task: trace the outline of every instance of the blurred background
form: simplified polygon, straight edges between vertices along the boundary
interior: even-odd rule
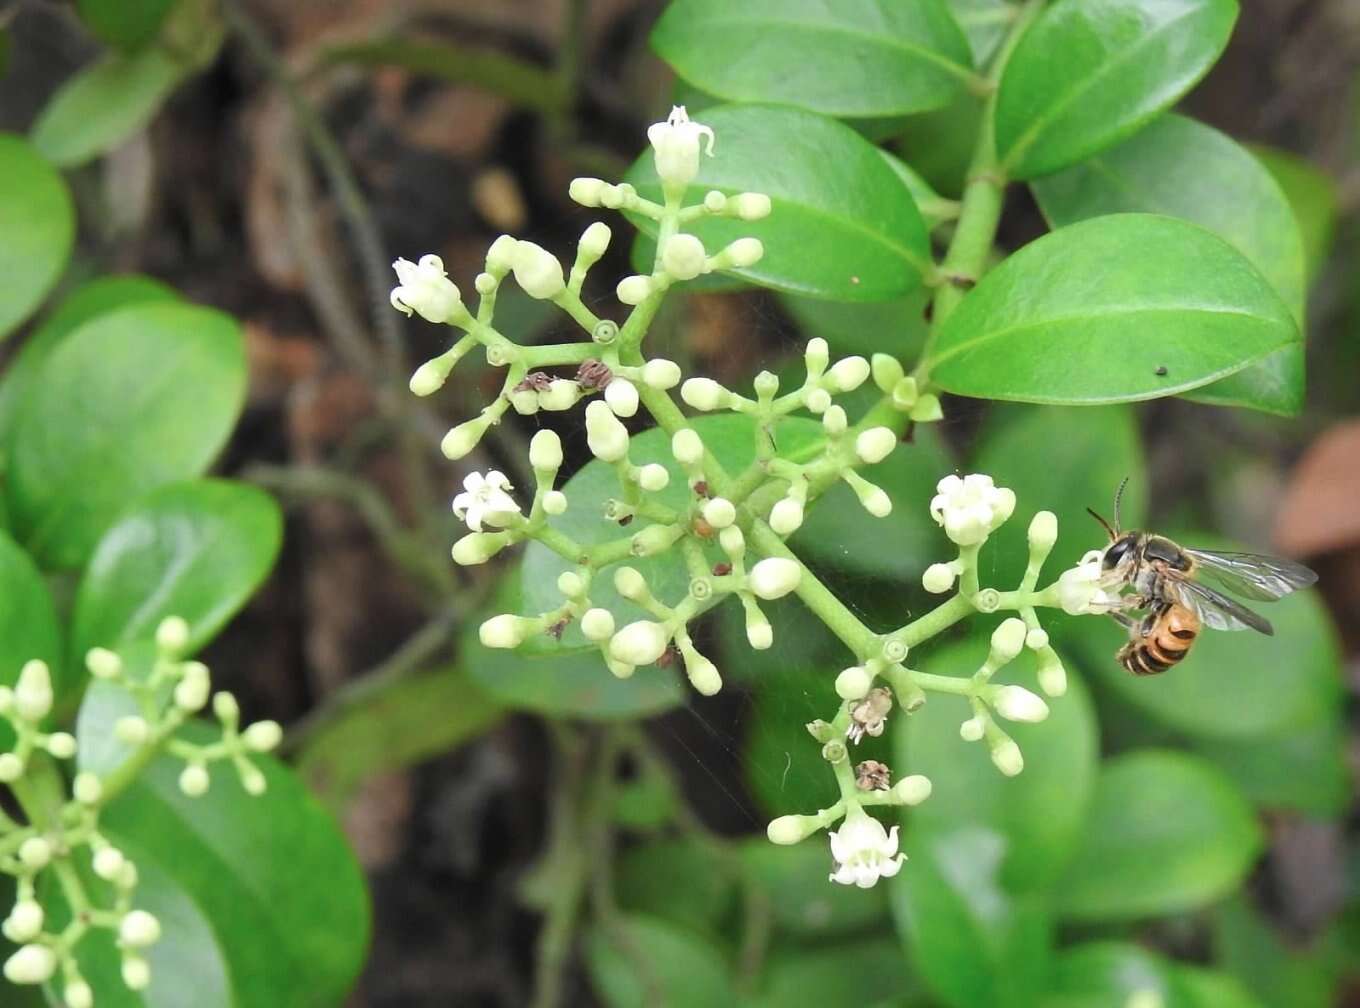
[[[495,236],[508,231],[566,255],[592,216],[565,197],[572,176],[618,177],[642,150],[645,129],[679,99],[703,106],[647,48],[661,0],[226,0],[222,7],[194,0],[171,41],[192,71],[140,76],[90,117],[114,124],[69,171],[82,229],[69,286],[102,272],[144,272],[245,322],[251,365],[248,411],[218,468],[273,490],[289,509],[283,557],[269,582],[206,658],[250,710],[290,726],[289,751],[344,827],[368,872],[376,911],[373,952],[353,1006],[531,1004],[536,970],[553,974],[561,1004],[595,1005],[614,951],[568,925],[555,945],[540,926],[561,890],[563,850],[613,865],[608,893],[595,893],[591,920],[634,910],[700,933],[758,981],[768,1004],[810,1004],[813,988],[769,978],[765,965],[834,946],[840,959],[881,947],[903,915],[880,890],[853,903],[825,891],[823,846],[771,867],[753,845],[771,814],[814,809],[832,782],[801,724],[831,711],[830,681],[845,656],[782,610],[775,651],[755,662],[742,648],[736,688],[705,701],[671,688],[616,694],[603,668],[566,669],[571,695],[475,645],[477,618],[518,590],[507,565],[457,570],[446,559],[457,530],[447,505],[467,470],[500,467],[521,483],[527,439],[542,420],[510,415],[465,465],[443,462],[437,439],[499,390],[497,374],[469,361],[440,396],[417,402],[404,391],[411,368],[444,347],[435,328],[390,310],[391,260],[435,252],[465,291]],[[1125,515],[1304,559],[1320,572],[1319,598],[1289,611],[1274,642],[1232,641],[1156,693],[1127,683],[1108,657],[1118,636],[1074,628],[1072,667],[1089,681],[1105,754],[1151,745],[1194,750],[1218,766],[1255,810],[1264,841],[1241,886],[1185,913],[1063,924],[1063,937],[1127,937],[1182,960],[1218,965],[1269,1006],[1360,1004],[1360,843],[1354,789],[1360,646],[1360,5],[1352,0],[1247,0],[1227,53],[1181,109],[1258,149],[1298,215],[1310,272],[1307,409],[1291,420],[1170,400],[1077,418],[1054,411],[948,400],[942,434],[920,448],[939,471],[982,458],[1029,510],[1050,506],[1063,516],[1062,564],[1102,541],[1084,506],[1106,510],[1119,476],[1137,472]],[[786,364],[810,335],[825,335],[837,353],[910,347],[921,331],[921,302],[853,309],[748,290],[707,290],[672,298],[651,350],[733,384]],[[113,14],[58,0],[0,2],[0,130],[27,132],[61,84],[114,48],[133,49],[160,30],[170,2],[131,0]],[[886,560],[846,560],[836,546],[848,523],[827,519],[811,549],[820,571],[876,626],[924,603],[918,575],[941,549],[919,525],[901,529]],[[885,139],[947,196],[957,196],[965,156],[945,110],[892,125]],[[506,288],[497,324],[522,342],[568,335],[566,319]],[[586,291],[593,310],[619,318],[611,281],[629,271],[630,241],[617,240]],[[1013,188],[1001,242],[1014,249],[1046,229],[1027,190]],[[933,1003],[904,967],[854,1003]],[[591,805],[585,773],[603,745],[619,749],[607,805]],[[554,414],[573,467],[586,461],[583,432]],[[710,631],[720,646],[732,629],[719,617]],[[855,970],[884,977],[872,954]],[[641,939],[664,958],[664,935]]]

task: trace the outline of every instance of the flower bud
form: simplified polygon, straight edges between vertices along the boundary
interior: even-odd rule
[[[219,691],[213,697],[213,710],[216,717],[225,724],[235,723],[239,718],[240,712],[239,704],[233,694],[227,691]]]
[[[543,429],[535,433],[530,442],[529,449],[529,457],[532,468],[539,471],[555,471],[562,465],[563,457],[561,442],[559,437],[553,430]]]
[[[806,346],[804,357],[806,370],[811,375],[819,375],[825,371],[829,358],[829,347],[826,340],[820,337],[813,337]]]
[[[705,521],[715,529],[722,529],[732,525],[736,517],[735,506],[725,498],[716,497],[707,501],[703,506],[702,513]]]
[[[871,371],[875,385],[886,394],[891,394],[897,385],[905,377],[903,367],[897,359],[887,354],[877,353],[871,356]]]
[[[630,549],[635,556],[643,557],[656,555],[669,549],[683,533],[682,529],[672,525],[653,524],[635,534],[630,542]]]
[[[621,662],[606,653],[604,657],[606,666],[611,673],[618,679],[627,679],[632,677],[636,670],[636,667],[625,662]]]
[[[629,436],[626,429],[615,416],[606,403],[596,400],[587,405],[586,414],[587,442],[593,455],[605,462],[616,462],[626,457],[629,449]]]
[[[939,594],[949,591],[953,586],[955,579],[955,573],[951,565],[943,563],[936,563],[929,566],[923,574],[922,583],[925,590],[933,594]]]
[[[537,413],[541,407],[538,392],[532,389],[513,389],[508,394],[508,398],[512,407],[518,415],[531,416]]]
[[[18,851],[18,858],[25,868],[32,872],[40,871],[50,862],[52,855],[52,849],[50,844],[45,838],[36,836],[29,838],[22,843]]]
[[[486,272],[482,272],[477,274],[474,280],[474,287],[478,294],[486,298],[497,291],[500,282],[497,277],[490,273]]]
[[[630,417],[636,414],[639,403],[639,396],[635,386],[625,378],[614,377],[605,388],[604,395],[605,402],[618,417]]]
[[[601,179],[588,177],[579,177],[572,180],[569,185],[569,197],[575,202],[586,207],[600,207],[603,192],[609,185]]]
[[[687,379],[681,387],[681,397],[689,406],[702,411],[712,411],[726,407],[731,399],[730,393],[714,380],[704,377]]]
[[[981,740],[985,731],[985,723],[980,717],[973,717],[964,721],[960,726],[959,734],[964,741],[973,742]]]
[[[567,510],[568,502],[564,492],[553,490],[545,493],[543,499],[543,509],[549,515],[560,515]]]
[[[47,664],[39,659],[31,659],[22,668],[14,690],[14,709],[20,718],[29,721],[40,721],[50,713],[54,699],[50,673]]]
[[[1022,754],[1017,744],[1009,738],[1004,738],[991,749],[991,758],[994,764],[1000,772],[1009,777],[1017,776],[1023,769],[1024,763]]]
[[[114,723],[113,732],[115,739],[129,746],[139,746],[144,743],[149,736],[150,729],[147,723],[142,717],[135,715],[129,715],[118,718]]]
[[[248,748],[256,752],[265,753],[272,751],[282,742],[282,729],[278,722],[271,720],[263,720],[249,725],[242,734],[243,740]]]
[[[126,862],[125,858],[121,851],[111,846],[105,846],[94,854],[92,865],[95,874],[106,881],[113,881],[120,875]]]
[[[25,768],[25,763],[20,757],[13,753],[2,753],[0,757],[0,783],[11,783],[23,775]]]
[[[470,566],[482,564],[497,554],[507,543],[507,537],[502,533],[470,533],[463,536],[454,543],[451,551],[452,559],[461,566]]]
[[[930,795],[932,791],[932,784],[929,778],[923,775],[916,774],[905,777],[894,786],[893,791],[896,798],[904,804],[913,806],[924,802]]]
[[[183,678],[175,687],[173,695],[176,706],[187,712],[195,712],[202,709],[207,704],[211,688],[211,680],[207,668],[201,663],[196,662],[185,666]]]
[[[653,281],[650,276],[642,275],[631,275],[621,279],[616,288],[616,296],[621,303],[628,305],[637,305],[646,299],[653,291]]]
[[[519,241],[510,235],[500,235],[490,246],[485,260],[487,270],[493,274],[503,276],[512,269]]]
[[[553,379],[546,390],[539,393],[539,404],[544,410],[553,411],[563,411],[569,409],[581,398],[582,392],[579,385],[574,381],[566,379]]]
[[[161,938],[161,927],[159,921],[151,914],[142,910],[132,910],[123,917],[119,926],[119,940],[125,946],[133,948],[144,948],[156,943]]]
[[[992,695],[992,706],[997,713],[1008,720],[1030,723],[1038,723],[1047,718],[1049,711],[1047,704],[1038,696],[1025,688],[1017,685],[1005,685],[995,688]]]
[[[748,584],[752,592],[762,599],[771,600],[779,598],[795,590],[801,581],[802,567],[797,561],[780,557],[771,557],[759,561],[751,570],[748,576]]]
[[[858,700],[867,695],[872,684],[872,677],[866,668],[859,666],[852,666],[840,672],[835,681],[835,689],[838,695],[845,700]]]
[[[531,622],[512,614],[500,614],[489,619],[482,623],[479,629],[479,638],[483,646],[490,648],[516,648],[523,642],[526,632],[525,624]]]
[[[202,764],[188,764],[178,777],[178,785],[182,793],[189,797],[200,797],[208,791],[210,784],[210,776],[208,770]]]
[[[57,963],[56,956],[52,949],[42,945],[30,944],[21,947],[4,963],[4,976],[14,985],[41,985],[51,978],[55,971]]]
[[[635,666],[652,664],[659,659],[666,649],[668,641],[668,635],[664,627],[654,621],[640,620],[629,624],[617,632],[611,639],[609,646],[610,655],[618,661]]]
[[[89,984],[80,979],[74,979],[67,983],[62,990],[62,996],[67,1008],[93,1008],[94,1004],[93,992]]]
[[[440,357],[424,362],[412,375],[408,384],[410,391],[418,397],[424,397],[432,394],[441,388],[447,379],[447,372]]]
[[[681,378],[681,370],[678,364],[668,359],[657,358],[646,362],[642,369],[642,381],[650,388],[658,390],[667,390],[678,384]]]
[[[565,290],[565,280],[560,262],[543,248],[532,242],[521,240],[516,243],[511,265],[516,281],[528,296],[537,299],[551,299]]]
[[[772,627],[768,620],[758,608],[751,606],[747,608],[745,628],[749,646],[756,650],[764,650],[770,648],[773,642],[773,632]]]
[[[1057,522],[1055,514],[1050,511],[1040,511],[1035,514],[1028,529],[1028,540],[1030,548],[1033,552],[1046,554],[1054,546],[1057,536]]]
[[[117,677],[122,671],[122,662],[119,656],[113,651],[100,647],[90,649],[87,653],[85,660],[87,669],[94,678],[107,680]]]
[[[861,504],[867,512],[876,517],[884,517],[891,513],[892,507],[891,498],[879,487],[850,470],[842,474],[842,478],[851,486]]]
[[[827,373],[826,380],[833,390],[839,392],[849,392],[859,387],[870,375],[870,366],[867,360],[860,356],[851,356],[837,361]]]
[[[678,233],[670,236],[662,247],[661,258],[662,268],[676,280],[690,280],[704,273],[706,268],[707,254],[700,239],[691,234]]]
[[[697,432],[689,428],[682,428],[673,435],[671,445],[673,456],[683,465],[695,465],[702,461],[704,450],[703,444]]]
[[[1049,637],[1046,631],[1039,627],[1036,627],[1029,630],[1026,635],[1025,642],[1025,646],[1031,650],[1039,650],[1049,645]]]
[[[908,411],[909,419],[921,423],[935,422],[943,418],[942,408],[938,396],[932,393],[924,393],[917,398],[915,403]]]
[[[998,664],[1004,664],[1014,659],[1020,652],[1024,646],[1027,629],[1023,621],[1014,616],[1003,621],[994,631],[991,637],[991,651],[990,660]]]
[[[834,437],[844,433],[848,425],[848,418],[843,408],[838,405],[830,405],[822,414],[823,427],[827,434]]]
[[[695,657],[686,661],[686,670],[688,679],[697,692],[705,696],[712,696],[721,690],[722,682],[720,674],[716,667],[710,660],[696,652]]]
[[[608,248],[612,235],[610,228],[602,222],[597,221],[588,226],[582,235],[578,245],[579,254],[585,257],[591,262],[595,262],[604,255]]]
[[[151,979],[150,967],[146,960],[138,955],[129,954],[124,956],[121,968],[121,975],[124,983],[131,991],[138,992],[144,990],[149,986]]]
[[[823,388],[813,388],[806,393],[805,404],[808,410],[815,414],[821,414],[831,406],[831,395]]]
[[[36,900],[29,899],[16,902],[3,926],[3,933],[8,939],[16,944],[21,944],[31,941],[41,933],[45,918],[45,914],[42,907]]]
[[[76,801],[84,805],[95,805],[101,800],[103,793],[103,785],[98,776],[90,771],[82,771],[75,776],[72,787],[72,792]]]
[[[855,446],[858,457],[867,464],[876,464],[886,458],[895,448],[898,440],[896,434],[888,427],[875,427],[864,431],[857,436]]]
[[[47,751],[54,757],[58,759],[71,759],[77,751],[77,743],[75,737],[66,732],[58,732],[50,735],[47,740],[46,745]]]
[[[739,527],[735,525],[730,525],[719,532],[719,543],[724,552],[733,559],[741,558],[745,552],[745,542],[744,535]]]
[[[748,268],[755,265],[763,256],[764,252],[763,244],[759,239],[752,237],[742,237],[733,242],[724,249],[724,255],[734,268]]]
[[[762,219],[771,213],[771,200],[767,194],[752,192],[746,192],[732,196],[725,209],[733,209],[737,217],[746,221],[753,221]]]
[[[753,381],[753,387],[759,397],[763,399],[770,399],[777,393],[779,386],[779,379],[775,374],[767,370],[763,370],[758,373]]]
[[[1067,681],[1065,668],[1055,652],[1050,647],[1040,651],[1038,657],[1038,682],[1045,694],[1051,697],[1058,697],[1065,694],[1067,687]]]
[[[802,525],[804,518],[804,508],[803,503],[792,497],[785,497],[775,503],[770,513],[769,523],[774,532],[782,536],[790,535]]]
[[[608,610],[596,607],[586,611],[581,618],[581,629],[583,633],[589,640],[597,642],[610,638],[615,632],[615,622],[613,616]]]
[[[657,463],[650,463],[643,466],[638,470],[637,479],[639,486],[644,490],[650,492],[657,492],[663,489],[668,485],[670,477],[669,472],[664,466]]]
[[[772,820],[767,827],[767,837],[771,842],[781,845],[790,845],[798,843],[817,829],[816,816],[786,815]]]
[[[616,569],[614,580],[616,591],[623,597],[633,601],[644,598],[648,591],[645,580],[641,574],[633,567],[623,566]]]
[[[452,428],[443,436],[440,447],[445,457],[451,460],[457,460],[463,458],[477,446],[486,430],[488,422],[484,416],[478,416]]]

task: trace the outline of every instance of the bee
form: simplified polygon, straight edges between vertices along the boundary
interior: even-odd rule
[[[884,687],[875,687],[862,700],[848,702],[851,722],[846,732],[847,736],[852,743],[858,743],[865,734],[876,737],[883,733],[887,717],[893,706],[891,689]]]
[[[1269,621],[1219,590],[1257,601],[1272,601],[1317,581],[1317,575],[1306,566],[1281,558],[1256,554],[1212,551],[1181,546],[1167,537],[1145,531],[1120,531],[1119,505],[1127,479],[1120,486],[1115,499],[1115,523],[1113,527],[1094,511],[1089,511],[1105,529],[1111,540],[1101,557],[1103,576],[1114,586],[1132,588],[1124,603],[1127,609],[1148,611],[1140,619],[1118,610],[1111,614],[1129,631],[1129,640],[1117,654],[1120,665],[1137,675],[1158,674],[1185,658],[1203,626],[1221,631],[1251,629],[1270,636],[1274,631]]]

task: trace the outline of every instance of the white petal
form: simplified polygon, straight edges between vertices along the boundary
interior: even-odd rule
[[[463,482],[464,489],[471,494],[478,494],[484,483],[484,479],[481,473],[473,471],[469,473],[465,478]]]
[[[855,884],[859,887],[865,889],[873,887],[879,878],[879,873],[877,867],[864,864],[860,864],[855,871]]]
[[[834,859],[839,863],[843,863],[850,859],[852,853],[847,843],[841,839],[843,830],[842,832],[829,832],[829,838],[831,851]]]
[[[899,842],[898,837],[899,826],[894,825],[886,837],[883,843],[879,845],[879,852],[886,858],[891,858],[897,854]]]
[[[851,885],[855,883],[856,878],[854,870],[849,865],[840,865],[834,873],[829,876],[829,880],[844,885]]]
[[[890,858],[879,866],[879,872],[882,877],[894,877],[900,870],[902,863],[905,859],[905,855],[899,854],[894,858]]]

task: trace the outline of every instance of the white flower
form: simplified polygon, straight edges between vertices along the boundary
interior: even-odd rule
[[[898,853],[898,828],[895,824],[889,832],[875,819],[858,809],[851,809],[838,832],[829,833],[831,850],[837,868],[830,876],[830,880],[845,885],[853,884],[861,888],[870,888],[882,877],[891,877],[897,874],[906,855]]]
[[[1101,561],[1103,554],[1099,549],[1087,552],[1078,565],[1063,572],[1056,585],[1059,602],[1066,613],[1074,615],[1106,613],[1121,606],[1119,595],[1106,590]]]
[[[931,515],[944,529],[951,540],[961,546],[978,545],[1012,514],[1015,504],[1015,495],[1010,489],[994,487],[992,477],[982,474],[971,474],[961,479],[956,475],[947,476],[937,484],[937,494],[931,502]]]
[[[390,300],[394,307],[409,317],[414,311],[430,322],[443,323],[451,321],[461,307],[461,300],[459,290],[448,278],[439,255],[430,254],[421,257],[417,264],[400,257],[392,264],[400,283],[391,291]]]
[[[648,130],[648,138],[653,148],[657,173],[663,183],[680,186],[688,185],[698,173],[701,137],[707,139],[706,154],[713,156],[714,133],[709,127],[691,121],[684,106],[674,106],[665,122],[653,124]]]
[[[464,491],[455,497],[452,505],[455,515],[466,523],[473,532],[480,532],[484,522],[495,527],[505,527],[511,514],[520,514],[520,507],[507,493],[512,487],[505,475],[493,469],[484,476],[478,472],[472,472],[463,480]]]

